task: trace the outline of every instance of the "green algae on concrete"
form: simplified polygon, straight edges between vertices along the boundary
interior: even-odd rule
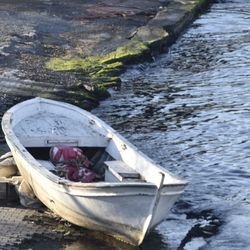
[[[94,56],[90,56],[83,59],[79,58],[74,58],[64,57],[54,58],[49,61],[46,66],[49,69],[55,71],[64,71],[81,70],[88,71],[90,72],[94,70],[100,70],[102,67],[101,63],[98,62],[98,58]]]
[[[98,77],[107,76],[115,76],[120,75],[118,74],[122,71],[123,67],[123,63],[121,62],[113,62],[115,63],[106,64],[108,65],[103,65],[103,66],[100,70],[96,72],[90,73],[90,76],[94,78]]]
[[[111,63],[119,61],[125,63],[129,63],[131,60],[150,53],[147,43],[137,40],[131,40],[128,42],[123,46],[119,47],[114,51],[108,54],[104,55],[102,59],[101,60],[102,63]]]
[[[114,51],[104,55],[96,56],[90,56],[83,58],[75,58],[65,57],[53,58],[47,63],[46,67],[51,70],[56,71],[64,71],[79,70],[83,70],[93,76],[95,73],[99,72],[99,75],[103,69],[107,74],[109,70],[113,70],[116,68],[121,68],[123,63],[128,63],[132,59],[138,58],[140,56],[149,53],[149,49],[147,45],[143,42],[136,40],[132,40],[134,41],[129,41],[126,45],[119,47]]]
[[[53,71],[78,71],[82,70],[84,74],[88,76],[90,81],[89,86],[84,86],[88,93],[83,93],[88,95],[90,91],[95,95],[97,95],[101,100],[109,96],[107,89],[112,86],[118,86],[120,82],[120,78],[118,77],[124,69],[124,64],[130,62],[150,53],[149,49],[146,43],[136,40],[130,40],[123,46],[119,47],[115,50],[107,54],[98,56],[90,56],[83,58],[71,58],[67,56],[64,57],[52,58],[46,65],[47,68]]]

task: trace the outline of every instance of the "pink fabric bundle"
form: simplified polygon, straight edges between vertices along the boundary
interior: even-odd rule
[[[52,162],[59,163],[70,163],[74,165],[78,165],[83,166],[87,168],[89,168],[90,162],[87,158],[83,153],[81,149],[75,147],[63,146],[55,146],[50,149],[50,158]]]
[[[91,182],[95,179],[96,175],[93,171],[89,169],[90,163],[88,159],[83,153],[81,149],[75,147],[63,146],[55,146],[50,149],[50,160],[56,164],[56,168],[60,175],[61,177],[61,175],[72,181]]]
[[[68,179],[72,181],[90,182],[91,182],[95,179],[96,175],[94,172],[89,169],[85,168],[78,168],[74,166],[64,164],[66,165],[61,165],[57,166],[57,170],[63,173],[64,176]]]

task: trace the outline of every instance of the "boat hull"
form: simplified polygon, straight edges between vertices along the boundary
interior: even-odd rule
[[[145,237],[145,221],[148,220],[157,188],[156,186],[133,186],[129,187],[125,186],[117,187],[118,186],[100,187],[88,187],[83,189],[78,187],[70,187],[64,184],[55,183],[33,169],[30,163],[22,155],[12,148],[14,158],[21,174],[33,190],[38,199],[59,216],[72,223],[92,230],[101,231],[118,239],[133,245],[140,245]],[[166,217],[171,207],[178,197],[181,191],[177,186],[174,191],[173,188],[170,193],[161,195],[160,202],[164,203],[164,212],[155,217],[156,221],[152,224],[151,229]]]

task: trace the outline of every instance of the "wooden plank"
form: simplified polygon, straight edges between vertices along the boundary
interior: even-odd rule
[[[108,171],[109,171],[119,179],[129,178],[138,179],[140,178],[140,174],[123,162],[121,161],[106,161],[104,162],[108,169]]]

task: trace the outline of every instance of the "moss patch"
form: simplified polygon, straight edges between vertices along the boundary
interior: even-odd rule
[[[121,62],[126,63],[130,62],[130,60],[140,56],[144,54],[149,52],[149,49],[147,44],[143,42],[136,40],[131,40],[124,46],[122,46],[118,48],[114,51],[110,53],[105,55],[101,58],[101,62],[104,63],[113,63],[118,61]]]
[[[95,71],[89,74],[91,78],[92,77],[94,78],[99,77],[105,77],[110,76],[110,77],[119,75],[123,68],[123,63],[121,62],[110,63],[112,64],[103,65],[103,66],[99,71],[95,72]]]
[[[53,58],[48,62],[47,62],[46,66],[49,70],[56,71],[82,71],[82,74],[88,77],[90,80],[89,88],[85,88],[90,92],[102,99],[108,96],[107,88],[111,86],[118,86],[120,82],[119,75],[123,71],[125,62],[126,64],[150,52],[147,44],[137,40],[133,40],[128,42],[127,44],[118,48],[114,51],[104,55],[96,56],[90,56],[83,58],[74,58],[67,56],[63,57]],[[89,93],[79,93],[84,97]]]
[[[95,70],[99,70],[103,67],[102,66],[98,61],[96,57],[88,56],[90,57],[84,58],[86,59],[76,58],[70,58],[66,57],[54,58],[49,61],[46,66],[49,69],[55,71],[64,71],[79,70],[83,70],[87,72],[91,72]]]
[[[97,72],[103,69],[109,69],[113,70],[114,68],[121,67],[122,63],[129,62],[133,58],[137,57],[144,54],[145,52],[149,52],[149,48],[145,43],[135,40],[137,41],[130,41],[124,46],[118,48],[114,51],[110,53],[104,55],[96,56],[90,56],[83,58],[74,58],[66,57],[52,58],[46,65],[48,69],[55,71],[83,70],[87,72]]]

